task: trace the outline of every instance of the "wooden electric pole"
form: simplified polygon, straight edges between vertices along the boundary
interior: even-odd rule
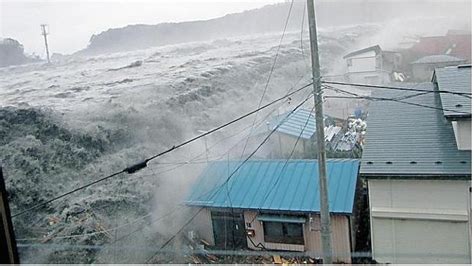
[[[0,227],[0,264],[20,264],[19,260],[16,243],[10,211],[8,203],[8,199],[4,180],[1,162],[0,163]]]
[[[318,155],[320,194],[320,216],[322,253],[323,263],[332,263],[332,251],[331,230],[330,215],[329,210],[328,195],[325,146],[324,125],[323,110],[322,93],[318,45],[314,4],[313,0],[307,0],[307,4],[309,27],[311,54],[313,82],[313,88],[315,108],[316,132]]]
[[[47,25],[45,24],[41,24],[42,34],[40,35],[43,35],[44,39],[46,52],[48,63],[50,63],[49,49],[48,46],[47,37],[48,33],[46,29]]]

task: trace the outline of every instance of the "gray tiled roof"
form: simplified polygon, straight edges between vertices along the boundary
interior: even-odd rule
[[[426,56],[419,59],[411,63],[412,64],[424,64],[443,63],[452,63],[450,62],[457,63],[455,62],[460,63],[467,61],[453,56],[445,55],[429,55],[431,56]]]
[[[376,53],[380,53],[381,51],[381,49],[379,45],[375,45],[373,46],[372,46],[362,49],[349,53],[344,56],[343,55],[343,59],[345,59],[352,56],[364,53],[371,51],[375,51]]]
[[[439,89],[449,91],[465,93],[471,93],[471,65],[462,65],[460,66],[455,66],[435,69],[434,77]],[[443,93],[440,93],[442,106],[445,110],[443,114],[447,117],[471,117],[471,99],[463,96]]]
[[[471,151],[459,151],[457,147],[451,123],[443,115],[442,110],[421,107],[390,101],[376,101],[371,103],[369,110],[369,115],[367,123],[367,136],[362,158],[360,172],[362,176],[377,178],[389,176],[394,177],[448,177],[465,177],[471,174]],[[436,107],[440,107],[438,94],[430,93],[404,100],[402,101]],[[384,91],[383,95],[376,96],[390,98],[417,94],[412,92]],[[433,90],[433,83],[422,83],[417,85],[407,86],[425,90]]]

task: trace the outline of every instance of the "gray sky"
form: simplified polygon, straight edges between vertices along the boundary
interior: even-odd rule
[[[228,14],[256,8],[269,4],[285,1],[283,0],[161,0],[102,0],[98,1],[82,0],[50,0],[34,1],[12,0],[0,0],[0,37],[8,37],[16,39],[24,45],[26,53],[35,53],[43,57],[45,53],[43,40],[40,34],[40,24],[49,24],[50,32],[48,39],[50,46],[50,52],[71,53],[86,47],[92,34],[101,32],[111,28],[121,27],[131,24],[155,24],[163,22],[175,22],[215,18]]]

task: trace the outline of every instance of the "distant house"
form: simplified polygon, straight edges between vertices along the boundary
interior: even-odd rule
[[[238,161],[223,161],[211,162],[195,183],[185,204],[194,208],[203,208],[196,217],[193,227],[200,237],[212,245],[222,248],[247,248],[255,250],[264,249],[303,252],[315,258],[321,256],[319,222],[320,203],[318,169],[318,163],[313,160],[284,160],[252,160],[244,163],[226,184],[227,177],[242,163]],[[351,254],[355,241],[355,231],[353,222],[354,204],[359,164],[358,160],[338,160],[334,159],[327,162],[327,166],[333,249],[334,261],[351,263]]]
[[[276,128],[276,132],[271,137],[269,142],[273,148],[273,158],[284,158],[294,149],[294,158],[303,158],[305,154],[306,154],[312,150],[312,145],[316,144],[316,129],[315,114],[311,110],[300,108],[288,116],[288,112],[272,118],[270,122],[267,125],[267,130],[266,135],[270,131]],[[341,130],[341,127],[336,125],[337,122],[343,122],[339,120],[325,115],[324,121],[325,125],[325,139],[326,143],[330,143]]]
[[[471,92],[471,70],[467,67],[448,67],[436,70],[432,83],[428,82],[410,86],[405,86],[434,92],[421,95],[417,92],[396,92],[384,93],[384,97],[397,97],[412,96],[403,100],[413,104],[408,104],[392,101],[378,101],[371,104],[369,115],[366,142],[361,162],[360,177],[367,181],[370,211],[372,256],[378,263],[471,263],[471,154],[470,139],[471,99],[462,96],[435,92],[439,90],[445,90],[461,92]]]
[[[430,55],[437,55],[441,54],[448,55],[467,60],[467,62],[471,62],[472,37],[470,33],[455,31],[450,30],[445,36],[436,36],[422,37],[409,49],[411,53],[417,56],[417,58]]]
[[[401,62],[401,56],[398,52],[383,51],[378,44],[370,47],[355,51],[348,54],[342,58],[345,59],[347,67],[345,77],[346,80],[353,83],[376,84],[384,84],[390,82],[392,73],[398,69]]]
[[[431,56],[426,56],[419,59],[411,63],[412,68],[413,80],[418,81],[430,81],[431,78],[435,69],[436,68],[440,68],[448,66],[455,66],[466,62],[466,60],[458,58],[453,56],[445,55],[429,55]]]

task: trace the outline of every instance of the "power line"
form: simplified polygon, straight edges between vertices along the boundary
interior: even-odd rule
[[[429,90],[431,91],[426,90],[413,88],[397,87],[392,86],[372,85],[367,84],[351,83],[344,82],[328,81],[321,81],[321,83],[326,84],[338,85],[349,86],[361,87],[370,88],[380,89],[395,90],[403,91],[418,92],[440,93],[443,93],[457,95],[466,97],[471,98],[471,93],[460,92],[456,92],[444,90]]]
[[[295,257],[300,258],[307,257],[316,258],[322,255],[320,252],[313,252],[309,251],[301,252],[274,250],[258,251],[260,250],[240,250],[200,249],[188,250],[178,249],[163,249],[155,254],[170,254],[193,255],[242,256],[273,256],[278,255],[286,257]],[[59,250],[70,249],[79,249],[102,250],[108,249],[111,247],[107,245],[86,245],[54,244],[34,243],[36,244],[18,244],[19,248],[51,249]],[[372,252],[352,252],[348,253],[339,251],[338,256],[349,256],[353,258],[372,258]],[[117,247],[118,249],[126,251],[126,250],[141,251],[154,251],[153,247],[147,246],[139,246],[123,245]],[[444,257],[464,257],[469,258],[469,256],[464,254],[442,253],[437,254]],[[418,253],[404,253],[400,255],[406,256],[417,257],[424,256],[428,257],[433,255]],[[392,253],[376,253],[379,255],[392,255]]]
[[[166,170],[158,174],[160,174],[164,172],[168,172],[180,167],[179,165],[178,166],[171,169]],[[140,228],[126,235],[126,237],[138,231],[143,229],[144,228]],[[178,164],[186,164],[189,162],[183,162],[181,163],[176,163]],[[190,160],[192,160],[198,157],[202,155],[203,154],[201,154]],[[226,153],[223,154],[223,155],[216,159],[222,158]],[[229,151],[235,147],[235,145],[229,150]],[[262,122],[265,121],[266,118],[262,120]],[[207,163],[207,161],[203,162],[201,163]],[[123,237],[119,238],[121,239],[125,238]],[[268,117],[271,113],[266,116]],[[241,133],[240,131],[239,135]],[[156,174],[152,174],[155,175],[157,175]],[[171,162],[170,164],[172,164]]]
[[[213,129],[192,138],[179,144],[175,145],[168,149],[150,157],[141,162],[114,173],[72,190],[63,194],[57,196],[51,199],[36,205],[13,215],[12,214],[12,218],[20,216],[26,213],[31,211],[45,206],[50,203],[91,186],[101,182],[107,180],[120,174],[125,173],[132,174],[142,169],[147,167],[148,162],[173,151],[199,139],[237,122],[272,105],[297,93],[310,86],[313,83],[309,83],[298,89],[281,97],[270,102],[254,110],[243,115]]]
[[[404,104],[420,107],[437,110],[455,112],[461,114],[466,114],[471,115],[471,113],[449,109],[432,106],[421,104],[415,103],[399,100],[395,98],[374,97],[370,96],[325,96],[325,98],[342,99],[362,99],[374,101],[391,101]]]
[[[284,171],[285,171],[289,161],[292,157],[300,140],[302,135],[308,124],[311,117],[312,117],[312,113],[315,109],[315,105],[310,112],[306,121],[300,133],[297,138],[289,155],[285,161],[285,162],[277,178],[273,184],[265,195],[260,205],[263,205],[269,196],[270,194],[277,185],[279,182],[282,176]],[[256,215],[252,221],[257,217]]]
[[[157,254],[173,240],[176,236],[182,232],[186,226],[190,224],[193,220],[204,208],[205,207],[201,207],[176,233],[163,244],[157,252],[156,252],[146,260],[146,263],[150,262],[156,255]]]
[[[215,187],[208,192],[203,195],[206,195],[214,191],[210,198],[214,197],[224,186],[226,186],[235,173],[264,145],[271,136],[279,127],[283,122],[285,120],[282,120],[266,137],[248,157],[242,162],[239,165],[226,179],[223,184]],[[147,259],[147,263],[162,249],[174,239],[187,225],[191,223],[194,218],[205,208],[201,207],[176,233],[163,244],[157,252]],[[288,117],[304,104],[308,100],[311,98],[312,94],[311,92],[308,97],[307,97],[290,112],[287,116]]]
[[[257,147],[245,160],[240,163],[226,179],[223,184],[213,188],[207,193],[203,195],[206,195],[211,192],[214,191],[214,193],[211,197],[211,198],[215,196],[219,191],[222,187],[226,185],[237,171],[261,148],[268,140],[272,135],[282,124],[287,118],[299,108],[308,100],[311,98],[312,94],[311,92],[308,97],[304,99],[304,100],[288,113],[286,117],[271,131]]]
[[[294,0],[292,0],[289,8],[284,27],[280,40],[274,59],[273,63],[271,68],[261,97],[259,101],[258,107],[260,107],[262,103],[267,90],[273,73],[275,68],[280,49],[281,49],[282,44],[286,31],[294,3]],[[257,118],[257,116],[256,115],[252,124],[252,128],[247,138],[242,151],[241,158],[242,158],[245,152],[246,148],[247,147],[249,138],[253,131],[253,128]]]

